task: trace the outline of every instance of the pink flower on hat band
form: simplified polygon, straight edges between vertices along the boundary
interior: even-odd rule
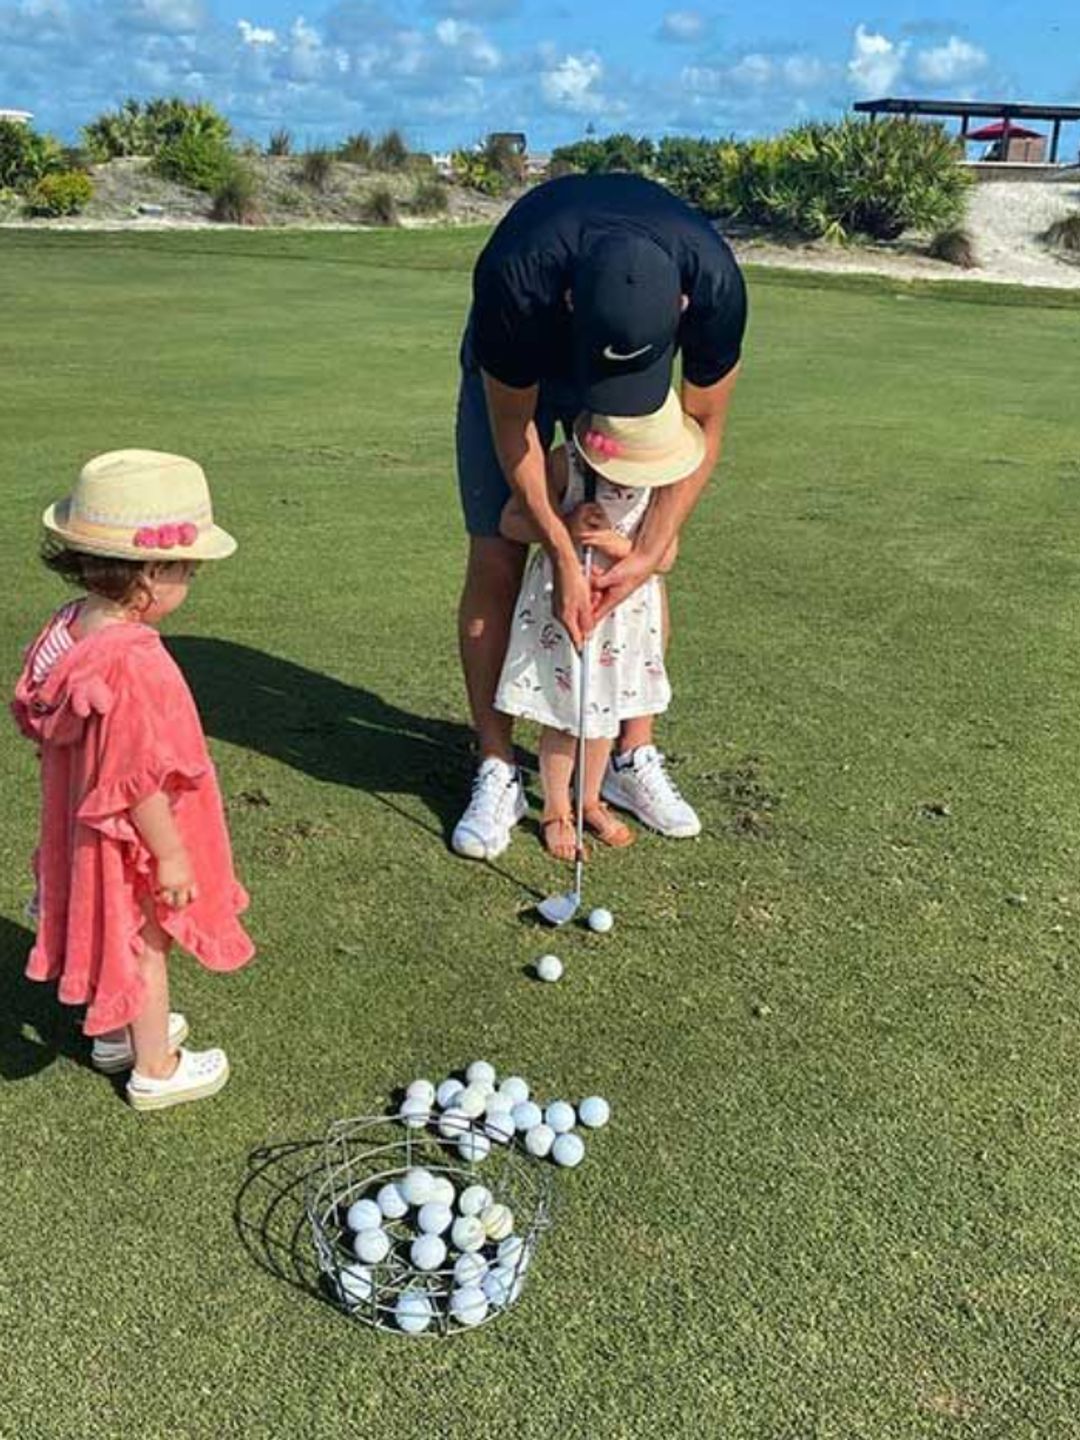
[[[198,527],[189,521],[179,524],[165,524],[156,527],[142,526],[134,534],[134,544],[137,548],[160,549],[171,549],[177,547],[190,547],[198,537]]]
[[[615,458],[623,452],[623,446],[613,438],[598,431],[588,431],[585,436],[586,447],[599,454]]]

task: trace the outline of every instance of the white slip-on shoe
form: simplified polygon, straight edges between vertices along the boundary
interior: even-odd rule
[[[129,1031],[124,1041],[109,1040],[99,1037],[94,1039],[91,1052],[91,1064],[102,1073],[114,1074],[133,1067],[135,1058]],[[171,1048],[178,1049],[189,1036],[189,1026],[185,1017],[176,1011],[169,1014],[168,1039]]]
[[[601,789],[602,798],[611,804],[632,814],[648,827],[669,838],[692,838],[701,832],[701,823],[695,811],[681,795],[665,769],[663,755],[652,745],[638,747],[631,752],[628,762],[616,767],[614,757],[609,761]]]
[[[217,1048],[198,1052],[180,1048],[177,1068],[166,1080],[142,1076],[137,1071],[133,1071],[126,1087],[127,1098],[134,1109],[141,1111],[159,1110],[183,1103],[206,1098],[215,1094],[225,1085],[229,1075],[228,1061],[224,1051]]]
[[[510,841],[512,828],[527,812],[527,803],[519,771],[516,767],[494,757],[489,757],[480,765],[473,783],[472,794],[467,808],[453,831],[451,842],[452,849],[461,856],[478,860],[493,860],[506,849]]]

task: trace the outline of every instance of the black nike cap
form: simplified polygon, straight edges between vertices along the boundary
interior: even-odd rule
[[[603,235],[583,251],[575,266],[571,285],[576,377],[586,409],[619,417],[651,414],[661,407],[671,385],[676,336],[681,313],[681,288],[678,268],[670,255],[658,244],[644,235],[631,231]]]

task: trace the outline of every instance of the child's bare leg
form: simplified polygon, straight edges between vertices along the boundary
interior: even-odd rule
[[[587,827],[603,843],[616,848],[623,848],[633,843],[634,835],[630,828],[615,816],[602,801],[600,796],[601,785],[613,743],[609,736],[586,741],[585,760],[584,814]]]
[[[623,722],[618,743],[618,754],[621,756],[630,755],[636,748],[653,744],[654,726],[654,716],[647,715],[628,719]],[[665,657],[668,651],[670,636],[670,614],[667,587],[661,575],[659,583],[662,617],[662,644]]]
[[[544,799],[542,826],[544,844],[550,854],[557,859],[572,861],[575,855],[575,828],[572,816],[571,783],[576,760],[577,736],[545,726],[541,734],[539,749],[540,772]]]
[[[143,951],[138,963],[145,988],[145,998],[142,1010],[130,1027],[135,1058],[135,1071],[148,1078],[166,1079],[174,1072],[179,1057],[169,1044],[169,1012],[168,957],[171,941],[154,919],[148,917],[142,933]]]

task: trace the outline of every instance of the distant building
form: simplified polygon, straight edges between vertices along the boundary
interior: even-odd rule
[[[32,112],[18,109],[10,109],[0,108],[0,121],[6,121],[18,124],[28,125],[33,117]]]

